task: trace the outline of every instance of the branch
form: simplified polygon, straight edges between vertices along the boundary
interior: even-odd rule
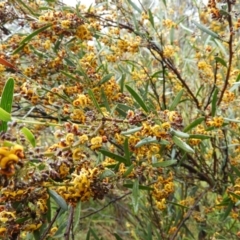
[[[65,233],[64,234],[64,238],[65,240],[69,240],[70,233],[72,224],[73,222],[74,208],[72,205],[70,208],[70,213],[68,219],[68,221]]]
[[[112,200],[105,205],[99,209],[88,214],[80,218],[80,220],[81,220],[97,213],[108,207],[110,205],[116,202],[121,199],[125,198],[126,196],[131,194],[133,192],[131,191],[130,191],[125,194]]]
[[[191,206],[186,214],[186,216],[182,219],[178,225],[176,230],[175,231],[169,239],[169,240],[173,240],[176,239],[177,235],[181,228],[184,224],[190,217],[192,213],[196,207],[197,205],[205,194],[207,193],[210,188],[206,189],[208,190],[205,190],[200,194],[199,195],[196,199],[193,205]]]
[[[231,12],[232,10],[232,1],[228,0],[227,2],[228,8],[228,21],[230,33],[229,42],[228,40],[229,48],[228,47],[229,54],[228,67],[226,76],[223,88],[220,94],[220,96],[217,104],[218,106],[220,105],[223,98],[225,92],[227,88],[230,76],[232,63],[233,57],[233,28]]]
[[[42,240],[46,239],[46,237],[50,230],[51,230],[52,226],[56,220],[59,213],[60,213],[61,207],[59,207],[56,211],[55,215],[50,223],[48,227],[45,231],[40,238],[40,240]]]

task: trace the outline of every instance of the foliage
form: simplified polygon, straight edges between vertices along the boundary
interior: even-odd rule
[[[99,1],[88,9],[79,3],[74,9],[54,0],[36,1],[0,1],[1,30],[0,59],[0,121],[0,178],[1,184],[0,209],[0,234],[2,239],[75,239],[132,239],[235,239],[239,237],[240,162],[239,117],[238,101],[240,73],[239,68],[239,2],[230,0],[222,1],[209,0],[207,6],[197,1],[183,1],[180,8],[177,1],[159,1],[149,5],[148,1],[138,2],[129,0],[113,1]],[[189,6],[193,11],[189,16]]]

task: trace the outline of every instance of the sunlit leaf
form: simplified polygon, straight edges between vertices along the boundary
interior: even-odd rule
[[[219,38],[219,35],[206,27],[203,25],[199,23],[194,20],[191,21],[202,31],[206,33],[214,38]]]
[[[218,96],[217,98],[218,92],[218,88],[215,88],[212,99],[212,104],[211,113],[212,117],[214,117],[216,113],[217,105]]]
[[[69,210],[68,209],[68,206],[66,202],[56,191],[49,189],[48,188],[48,192],[49,194],[55,202],[56,202],[59,207],[60,207],[65,211]]]
[[[0,132],[3,131],[7,131],[7,121],[9,121],[11,120],[11,116],[10,115],[12,107],[14,90],[14,79],[10,78],[9,78],[5,84],[4,88],[3,88],[0,105],[1,111],[0,115],[3,116],[0,118],[3,122],[0,125]],[[7,114],[8,113],[10,114]]]
[[[2,108],[0,106],[0,120],[3,121],[7,122],[11,120],[11,114],[6,111]],[[2,122],[1,124],[3,124]]]
[[[186,132],[188,132],[194,128],[198,125],[202,123],[204,121],[205,117],[201,117],[195,120],[186,127],[185,127],[183,131]]]
[[[73,228],[73,232],[76,232],[79,228],[80,219],[82,207],[81,209],[81,201],[79,201],[76,206],[74,210],[74,219]]]
[[[175,136],[173,136],[173,142],[180,148],[186,152],[190,153],[194,153],[194,150],[186,143],[179,138]]]
[[[25,137],[31,144],[34,148],[36,146],[36,142],[35,138],[33,134],[28,128],[24,127],[20,129],[22,130],[21,131]]]
[[[130,164],[127,159],[121,156],[110,152],[104,149],[99,149],[98,151],[102,153],[103,155],[111,158],[115,160],[123,163],[127,166],[131,165]]]
[[[141,98],[130,86],[127,85],[125,86],[129,92],[135,100],[142,108],[145,112],[148,112],[148,109],[144,102]]]
[[[174,160],[168,160],[160,162],[153,163],[152,166],[155,167],[168,167],[176,164],[178,161],[173,159]]]
[[[182,90],[184,89],[180,90],[178,94],[177,94],[169,108],[170,111],[176,110],[175,109],[179,103],[183,94],[184,90]]]
[[[106,169],[101,173],[100,178],[101,180],[105,178],[110,178],[115,176],[115,174],[112,170],[108,169]]]
[[[137,214],[139,206],[139,182],[137,178],[133,184],[132,191],[132,203],[133,205],[134,213]]]

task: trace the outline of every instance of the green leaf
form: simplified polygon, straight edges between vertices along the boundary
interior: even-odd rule
[[[180,91],[175,98],[169,108],[170,111],[173,111],[176,107],[180,101],[184,91],[184,89],[181,89]]]
[[[54,236],[51,237],[51,238],[59,240],[59,238],[63,237],[64,233],[64,229],[65,230],[67,225],[67,221],[61,221],[59,225],[58,229],[54,235]]]
[[[160,143],[159,142],[156,138],[157,137],[149,137],[151,136],[147,137],[139,141],[135,146],[137,148],[142,146],[146,144],[156,143]]]
[[[153,163],[152,166],[155,167],[168,167],[174,165],[176,165],[178,161],[173,159],[174,160],[168,160],[160,162]]]
[[[121,134],[124,135],[131,135],[136,132],[140,131],[142,128],[143,127],[135,127],[137,128],[130,129],[126,131],[122,131]]]
[[[80,219],[81,213],[81,201],[78,201],[78,202],[74,210],[74,217],[73,232],[75,233],[79,228]]]
[[[218,92],[218,88],[215,88],[212,99],[212,106],[211,113],[212,117],[214,117],[216,113],[217,106],[217,102],[218,98],[217,99]]]
[[[112,170],[108,169],[106,169],[101,173],[100,177],[100,181],[101,180],[105,178],[110,178],[115,176],[115,174]]]
[[[127,166],[131,165],[130,164],[127,159],[123,157],[110,152],[104,149],[99,149],[98,151],[102,153],[103,155],[111,158],[119,162],[123,163]]]
[[[216,56],[215,58],[216,62],[217,62],[221,64],[225,67],[227,67],[227,65],[226,61],[221,58]]]
[[[123,177],[127,177],[130,173],[131,175],[132,170],[134,169],[134,165],[133,164],[129,166],[125,172],[124,171]]]
[[[119,81],[118,81],[120,85],[121,92],[123,93],[125,84],[124,85],[126,77],[126,73],[123,73]]]
[[[231,122],[240,123],[240,120],[236,119],[224,118],[223,117],[224,121],[225,121]]]
[[[52,24],[48,24],[43,27],[38,29],[30,34],[26,37],[20,42],[20,46],[12,52],[12,56],[13,55],[17,53],[23,49],[30,40],[41,32],[45,30],[51,26],[52,26]]]
[[[110,106],[109,105],[108,100],[103,88],[101,88],[101,97],[104,105],[108,112],[111,112]]]
[[[47,211],[46,216],[48,223],[52,222],[51,221],[51,216],[52,218],[51,214],[52,216],[52,211]],[[47,209],[51,209],[51,199],[50,196],[47,200]]]
[[[175,136],[173,136],[173,138],[172,138],[174,143],[180,148],[186,152],[190,153],[194,153],[194,150],[186,143],[179,138]]]
[[[33,230],[33,235],[35,240],[39,240],[40,238],[40,234],[39,230],[35,230],[34,232]]]
[[[33,147],[37,146],[36,145],[36,141],[35,138],[33,134],[28,128],[24,127],[20,129],[22,130],[21,131],[24,135],[26,139],[30,142]]]
[[[184,132],[177,130],[171,129],[170,132],[172,135],[183,138],[189,138],[190,135]]]
[[[129,0],[127,0],[132,7],[138,12],[141,13],[142,11],[133,1]]]
[[[130,158],[131,154],[130,154],[128,142],[128,138],[125,138],[124,145],[124,151],[125,155],[123,156],[127,159],[129,166],[130,164]]]
[[[198,134],[192,134],[188,137],[190,138],[199,139],[203,140],[212,138],[210,137],[212,136]]]
[[[142,108],[145,112],[148,112],[148,108],[146,106],[144,102],[141,98],[130,86],[127,85],[125,86],[129,92],[135,100]]]
[[[78,81],[78,79],[76,77],[65,71],[59,71],[62,73],[66,76],[70,78],[71,79]]]
[[[7,122],[11,120],[11,114],[6,111],[2,108],[0,106],[0,120],[6,122]]]
[[[150,9],[148,10],[149,20],[150,22],[153,28],[154,28],[154,18],[152,13]]]
[[[117,240],[123,240],[118,234],[114,233],[114,235],[116,239]]]
[[[39,14],[35,13],[37,12],[33,10],[27,5],[29,4],[25,4],[24,1],[20,0],[15,0],[20,3],[20,7],[22,5],[23,6],[34,16],[39,16]]]
[[[24,43],[28,42],[34,37],[45,30],[51,26],[52,26],[52,22],[51,24],[48,24],[36,30],[23,39],[20,43],[20,44],[24,44]]]
[[[98,238],[97,234],[95,232],[91,227],[90,230],[90,231],[95,240],[100,240],[100,238]]]
[[[214,38],[218,38],[219,39],[220,38],[218,34],[212,31],[206,27],[199,23],[194,20],[191,21],[202,31],[206,33]]]
[[[133,205],[134,213],[137,214],[139,206],[139,182],[137,178],[133,184],[132,191],[132,203]]]
[[[221,221],[224,221],[230,213],[234,205],[232,201],[230,202],[229,203],[225,211],[221,217],[221,219],[220,217]],[[232,194],[230,191],[229,193],[232,195]],[[238,196],[239,198],[240,200],[240,196]]]
[[[141,190],[145,190],[150,191],[148,190],[152,190],[154,189],[148,186],[140,185],[139,186],[140,191]],[[126,183],[128,184],[123,184],[123,186],[127,188],[132,189],[134,184],[132,183]]]
[[[202,123],[202,122],[205,118],[206,117],[201,117],[195,120],[190,124],[186,127],[185,127],[183,131],[186,132],[190,131],[192,129],[201,123]]]
[[[115,75],[111,73],[112,74],[108,74],[101,79],[98,85],[101,85],[105,83],[111,79],[113,75],[114,76]]]
[[[152,227],[151,220],[148,224],[147,231],[147,236],[146,240],[152,240],[153,232],[152,231]]]
[[[100,113],[104,116],[100,107],[91,89],[89,89],[88,92],[88,94],[93,102],[94,105]]]
[[[240,177],[240,173],[239,169],[232,165],[231,168],[237,175],[239,177]]]
[[[13,78],[9,78],[5,84],[4,88],[3,88],[0,105],[1,111],[0,115],[5,116],[1,118],[0,119],[3,120],[3,121],[0,126],[0,132],[3,131],[7,131],[7,121],[10,121],[11,119],[11,115],[9,120],[9,115],[7,114],[3,111],[2,110],[5,110],[7,113],[11,113],[13,99],[14,89],[14,80]],[[1,119],[4,118],[8,120]]]
[[[57,205],[63,209],[65,211],[69,210],[68,209],[68,206],[66,202],[56,191],[49,189],[48,188],[48,192],[49,194],[57,204]]]

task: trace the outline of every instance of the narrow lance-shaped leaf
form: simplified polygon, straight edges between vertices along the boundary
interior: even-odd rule
[[[148,109],[144,102],[141,98],[130,86],[127,85],[125,86],[129,92],[138,104],[142,107],[145,112],[148,112]]]
[[[102,153],[103,155],[111,158],[115,160],[123,163],[127,166],[128,166],[130,165],[127,160],[127,159],[123,157],[116,154],[110,152],[104,149],[99,149],[98,151]]]
[[[212,99],[212,106],[211,113],[212,117],[214,117],[216,113],[217,106],[217,102],[218,98],[217,97],[218,93],[218,89],[216,88],[214,91]]]
[[[147,137],[143,139],[138,142],[135,146],[137,148],[147,144],[156,143],[160,142],[155,138],[157,137]]]
[[[139,183],[137,178],[133,184],[132,193],[132,202],[135,215],[138,211],[139,203]]]
[[[14,89],[14,80],[11,78],[9,78],[6,83],[3,90],[1,98],[0,106],[2,110],[1,111],[2,118],[5,118],[5,121],[4,119],[0,119],[3,120],[3,121],[0,126],[0,132],[2,131],[6,131],[7,129],[7,121],[9,121],[11,120],[11,116],[9,119],[10,112],[11,113],[13,99]],[[7,114],[8,112],[9,114]]]
[[[129,0],[127,0],[132,7],[138,12],[141,13],[142,11],[133,1]]]
[[[202,123],[202,121],[206,118],[203,117],[201,117],[195,120],[186,127],[184,128],[183,132],[188,132],[189,131],[198,125]]]
[[[125,155],[124,156],[128,162],[127,163],[129,166],[130,164],[130,155],[131,155],[129,150],[128,139],[126,136],[124,143],[124,151]]]
[[[173,111],[179,103],[183,94],[184,89],[183,91],[183,89],[181,90],[180,91],[175,98],[169,108],[170,111]]]
[[[68,206],[65,200],[56,192],[54,190],[48,189],[48,192],[49,194],[58,205],[60,207],[65,211],[67,211],[68,207]]]
[[[31,144],[34,148],[36,146],[36,142],[35,138],[33,134],[28,128],[24,127],[21,129],[21,130],[25,137]]]
[[[129,166],[125,172],[124,171],[123,177],[127,177],[132,171],[134,169],[134,165],[133,164]]]
[[[170,132],[172,135],[183,138],[189,138],[189,134],[186,133],[178,130],[171,129]]]
[[[104,116],[100,107],[91,89],[90,90],[89,88],[88,93],[90,97],[93,102],[94,105],[100,113]]]
[[[10,121],[11,119],[11,114],[6,111],[2,108],[0,106],[0,120],[6,122]],[[3,124],[3,123],[4,122],[0,123]]]
[[[101,79],[98,85],[101,85],[105,83],[111,79],[113,75],[114,76],[115,75],[111,73],[112,74],[108,74]]]
[[[214,38],[219,38],[219,35],[212,31],[206,27],[197,22],[193,20],[191,21],[202,31],[206,33]]]
[[[179,138],[175,136],[173,136],[173,142],[180,148],[186,152],[190,153],[194,153],[194,150],[186,143]]]
[[[75,232],[79,227],[81,212],[81,202],[80,200],[77,204],[77,205],[74,210],[74,219],[73,232]]]
[[[152,166],[155,167],[168,167],[176,164],[177,162],[177,160],[172,159],[174,160],[170,160],[159,162],[153,163]]]
[[[30,40],[41,32],[45,30],[51,26],[53,24],[47,24],[49,25],[45,25],[44,27],[38,29],[32,33],[30,34],[21,41],[19,47],[15,49],[12,53],[12,55],[16,54],[21,51]]]
[[[100,178],[101,180],[105,178],[110,178],[115,176],[115,174],[112,170],[108,169],[105,169],[100,176]]]
[[[149,20],[153,28],[154,28],[154,18],[152,13],[150,9],[148,11],[149,16]]]
[[[221,58],[216,56],[215,58],[216,62],[219,62],[221,64],[225,67],[227,67],[227,64],[225,60]]]

